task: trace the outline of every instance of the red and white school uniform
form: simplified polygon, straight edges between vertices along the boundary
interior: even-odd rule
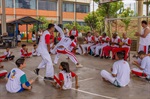
[[[20,54],[21,52],[21,57],[29,57],[33,54],[32,53],[31,51],[30,53],[22,48],[21,47]]]
[[[71,41],[71,39],[67,37],[66,38],[62,30],[59,26],[55,25],[55,27],[57,30],[57,32],[58,30],[61,36],[61,40],[60,41],[54,48],[51,52],[54,53],[56,53],[55,60],[54,58],[54,63],[57,64],[58,62],[58,60],[61,54],[64,54],[68,56],[72,61],[73,62],[76,64],[78,63],[77,59],[74,54],[70,51],[72,48],[76,47],[76,43],[73,41]]]
[[[144,70],[140,70],[139,68],[134,68],[132,69],[132,73],[138,76],[149,77],[150,77],[150,57],[148,56],[144,57],[141,61],[141,66],[140,67]]]
[[[83,54],[87,53],[90,46],[94,44],[93,37],[94,36],[89,36],[85,38],[85,42],[86,40],[87,44],[82,44],[81,46],[83,50]]]
[[[93,38],[94,44],[90,46],[91,51],[94,53],[94,51],[97,45],[99,45],[99,38],[101,37],[97,36],[93,36]]]
[[[70,37],[72,34],[75,38],[75,40],[73,41],[77,42],[78,32],[78,30],[71,30],[69,34]]]
[[[42,59],[41,63],[39,64],[38,69],[45,68],[46,66],[46,72],[45,76],[48,77],[53,77],[54,75],[54,70],[52,60],[48,50],[47,45],[49,45],[51,43],[50,40],[51,36],[48,30],[45,30],[40,38],[39,44],[37,50],[40,55],[41,55]]]
[[[103,56],[103,49],[104,47],[109,45],[110,38],[108,36],[104,37],[100,36],[102,37],[99,38],[100,44],[96,46],[95,51],[95,55],[99,55],[99,51],[101,50],[100,56]],[[108,41],[108,43],[107,43],[103,41]]]
[[[147,51],[150,51],[150,32],[145,38],[141,37],[140,36],[139,46],[139,50],[137,51],[144,51],[147,55],[149,52]],[[146,27],[146,28],[142,30],[141,35],[143,35],[145,30],[146,29],[150,27]]]
[[[119,44],[121,41],[119,37],[115,38],[117,39],[112,38],[111,41],[113,43],[118,43],[116,44],[112,44],[109,46],[107,46],[103,48],[104,54],[107,58],[108,57],[110,56],[110,51],[111,51],[115,48],[119,48]],[[112,53],[113,53],[113,52],[112,51]],[[114,57],[114,56],[113,55],[113,57]]]
[[[117,52],[124,51],[125,53],[125,58],[124,58],[126,61],[130,50],[130,46],[124,45],[120,48],[115,48],[111,51],[113,52],[112,55],[114,56]],[[126,39],[123,38],[121,42],[122,42],[129,45],[131,44],[131,39],[128,38]]]
[[[64,84],[62,88],[65,90],[67,89],[71,89],[72,87],[72,78],[76,76],[77,75],[73,72],[67,73],[64,71],[60,71],[59,75],[57,76],[59,76],[58,79],[56,75],[55,74],[54,79],[57,83],[57,85],[61,86],[62,80],[64,83]]]

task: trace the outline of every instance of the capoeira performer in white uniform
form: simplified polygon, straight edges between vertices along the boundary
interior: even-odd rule
[[[94,37],[93,35],[94,44],[91,46],[90,47],[91,50],[93,54],[94,54],[96,46],[100,45],[99,44],[99,40],[100,36],[97,34],[99,33],[95,33]]]
[[[147,21],[143,21],[141,22],[143,29],[141,33],[137,32],[136,32],[135,36],[139,36],[140,37],[139,46],[139,50],[137,51],[143,51],[147,54],[150,53],[150,27],[149,29]]]
[[[64,33],[60,27],[56,25],[55,26],[55,27],[60,34],[61,36],[61,40],[60,41],[51,52],[51,53],[55,54],[56,53],[55,59],[54,60],[54,64],[57,64],[58,62],[58,60],[61,54],[64,54],[68,56],[69,58],[69,60],[70,58],[72,62],[76,64],[76,67],[84,67],[82,65],[78,63],[76,56],[69,50],[73,48],[71,47],[75,47],[76,45],[74,41],[74,36],[70,36],[70,38],[66,37],[65,37]]]
[[[103,49],[104,47],[109,45],[110,38],[105,34],[107,33],[103,33],[101,37],[100,35],[99,42],[101,43],[97,44],[97,45],[95,49],[95,55],[93,56],[98,57],[99,57],[99,56],[103,58]],[[100,51],[101,49],[101,53]],[[99,52],[100,52],[100,53],[99,54]]]
[[[51,58],[50,54],[49,53],[51,48],[50,47],[51,37],[51,33],[53,33],[55,29],[54,26],[54,24],[50,24],[49,23],[48,28],[49,29],[45,30],[40,39],[39,44],[37,49],[40,54],[42,58],[42,61],[34,72],[38,75],[39,74],[39,70],[42,68],[45,68],[46,66],[46,74],[44,78],[44,79],[49,80],[53,80],[54,72],[53,64]]]

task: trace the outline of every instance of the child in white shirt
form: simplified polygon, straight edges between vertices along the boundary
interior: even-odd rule
[[[40,56],[40,55],[37,50],[37,45],[35,43],[33,46],[32,52],[32,56]]]
[[[144,77],[147,79],[145,80],[150,80],[150,57],[146,55],[147,54],[143,51],[140,51],[138,54],[138,55],[141,60],[141,62],[139,62],[133,61],[133,65],[137,66],[137,68],[133,68],[132,70],[132,74],[134,74],[140,77]]]
[[[17,43],[19,47],[21,43],[21,37],[20,33],[18,33],[17,38]]]
[[[106,70],[102,70],[101,73],[100,73],[104,81],[108,81],[112,83],[114,85],[118,87],[125,87],[130,81],[130,68],[128,62],[125,61],[124,58],[125,55],[121,52],[117,52],[115,56],[116,60],[119,60],[117,61],[113,64],[112,71],[112,73],[107,72]]]
[[[13,60],[15,56],[13,55],[12,54],[12,53],[9,48],[6,48],[6,51],[4,53],[5,58],[6,56],[5,60]]]
[[[66,62],[61,62],[59,67],[60,71],[59,73],[59,77],[57,78],[55,74],[54,79],[55,83],[52,84],[56,87],[57,86],[61,89],[59,90],[63,89],[64,90],[73,88],[72,87],[72,78],[75,77],[75,87],[78,88],[79,87],[78,84],[78,77],[74,72],[70,71],[69,66],[70,65]]]
[[[28,81],[26,77],[26,74],[21,70],[26,67],[25,59],[23,58],[19,58],[16,62],[16,64],[18,68],[13,68],[8,75],[7,78],[6,90],[11,93],[15,93],[24,91],[25,90],[31,90],[32,87],[30,86],[33,84],[34,80],[30,80]]]
[[[32,33],[32,41],[35,45],[36,41],[36,35],[34,31]]]

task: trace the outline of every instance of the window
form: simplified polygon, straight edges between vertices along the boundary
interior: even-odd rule
[[[13,8],[13,0],[6,0],[5,2],[6,8]]]
[[[89,11],[89,5],[77,4],[76,7],[76,12],[84,13],[88,13]]]
[[[36,0],[16,0],[16,8],[20,8],[29,9],[36,9]]]
[[[86,23],[84,22],[80,22],[79,20],[78,24],[82,26],[86,26]]]
[[[74,22],[72,21],[63,21],[63,25],[66,24],[72,24]]]
[[[63,11],[66,12],[74,12],[74,4],[72,3],[63,3]]]
[[[46,0],[39,0],[38,5],[38,9],[41,10],[47,10],[56,11],[57,9],[57,2],[56,1]]]

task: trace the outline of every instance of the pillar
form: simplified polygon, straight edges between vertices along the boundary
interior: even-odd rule
[[[58,0],[57,5],[58,9],[57,12],[58,20],[58,24],[62,24],[63,17],[63,13],[62,8],[63,10],[62,6],[63,4],[63,0]]]
[[[2,5],[1,4],[2,10],[2,21],[1,22],[2,34],[5,33],[6,33],[6,15],[5,11],[6,13],[5,9],[6,11],[5,6],[5,0],[0,1],[3,3],[1,3]]]
[[[143,0],[138,0],[138,16],[143,16]],[[138,18],[138,32],[141,32],[142,29],[141,24],[142,18]],[[139,44],[139,36],[137,39],[137,50],[138,52]]]

